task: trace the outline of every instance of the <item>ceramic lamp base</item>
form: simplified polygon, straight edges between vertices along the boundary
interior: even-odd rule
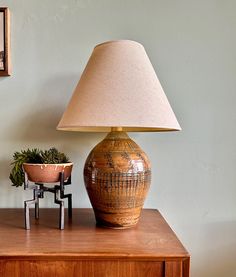
[[[150,185],[151,177],[151,167],[147,156],[144,152],[125,132],[119,131],[112,131],[91,151],[86,161],[84,169],[84,178],[85,184],[91,203],[93,207],[97,223],[98,224],[106,227],[119,229],[132,227],[138,222],[143,205]]]

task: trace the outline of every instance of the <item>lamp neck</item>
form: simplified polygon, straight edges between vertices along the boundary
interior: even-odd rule
[[[111,133],[112,132],[122,131],[123,128],[121,127],[112,127],[111,129]]]
[[[130,139],[127,133],[123,131],[112,131],[110,132],[109,132],[105,138],[105,140],[115,140],[126,139]]]

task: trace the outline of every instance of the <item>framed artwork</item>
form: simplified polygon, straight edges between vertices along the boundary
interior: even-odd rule
[[[9,76],[10,74],[10,22],[9,9],[4,7],[0,7],[0,76]]]

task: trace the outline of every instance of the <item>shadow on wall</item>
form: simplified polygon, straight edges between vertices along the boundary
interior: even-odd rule
[[[13,161],[9,159],[11,158],[7,159],[4,159],[0,160],[0,176],[1,184],[0,182],[1,190],[1,195],[2,199],[7,199],[7,205],[12,206],[22,206],[23,208],[23,198],[22,189],[15,189],[17,188],[13,186],[12,185],[9,179],[10,169],[10,163]],[[1,207],[6,207],[6,203],[2,203],[5,201],[1,201],[0,206]],[[10,193],[12,197],[8,198]],[[19,191],[19,190],[20,190],[20,194]]]
[[[0,176],[2,176],[6,177],[5,179],[9,177],[10,172],[9,167],[10,169],[10,165],[12,161],[11,160],[9,156],[9,159],[0,160]],[[5,184],[1,183],[1,187]],[[7,184],[6,184],[7,186],[9,185]],[[7,177],[6,175],[7,173]]]
[[[9,148],[11,152],[7,153],[9,160],[5,161],[5,160],[0,161],[0,180],[6,180],[6,187],[4,186],[4,193],[9,193],[12,188],[9,187],[9,183],[10,161],[11,163],[13,153],[22,149],[33,148],[40,148],[44,149],[55,146],[61,151],[66,153],[74,163],[79,162],[76,160],[80,159],[79,166],[82,167],[88,153],[104,136],[104,134],[93,134],[74,132],[69,132],[57,131],[56,128],[63,113],[70,99],[74,89],[78,81],[78,76],[66,76],[68,77],[62,76],[58,76],[48,81],[35,91],[29,92],[32,95],[27,95],[27,101],[24,102],[21,100],[18,107],[19,111],[17,115],[13,117],[11,122],[8,126],[7,135],[6,139],[11,146]],[[76,179],[83,178],[76,175]],[[78,172],[73,171],[77,174]]]
[[[198,264],[194,270],[194,276],[210,277],[208,276],[220,277],[224,276],[233,277],[236,270],[236,265],[235,261],[236,255],[236,221],[227,222],[217,222],[206,225],[204,229],[205,233],[204,238],[206,247],[203,247],[201,250],[202,255],[198,259]],[[194,257],[191,258],[194,259]]]
[[[63,113],[69,101],[75,87],[78,81],[78,76],[68,76],[66,79],[65,76],[59,76],[45,83],[42,88],[36,92],[32,97],[34,97],[34,101],[26,102],[23,108],[24,112],[16,120],[14,125],[10,131],[9,135],[9,139],[15,142],[19,145],[22,142],[23,147],[47,147],[54,146],[63,147],[60,150],[64,151],[64,146],[70,144],[76,143],[78,154],[84,150],[81,148],[87,147],[89,150],[95,137],[86,133],[70,132],[57,131],[56,128]]]

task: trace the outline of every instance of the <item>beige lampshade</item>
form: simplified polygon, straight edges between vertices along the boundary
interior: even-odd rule
[[[95,47],[71,99],[57,127],[60,130],[76,131],[95,132],[110,132],[112,127],[122,127],[123,131],[172,131],[181,129],[148,57],[143,46],[137,42],[126,40],[111,41],[100,44]]]

